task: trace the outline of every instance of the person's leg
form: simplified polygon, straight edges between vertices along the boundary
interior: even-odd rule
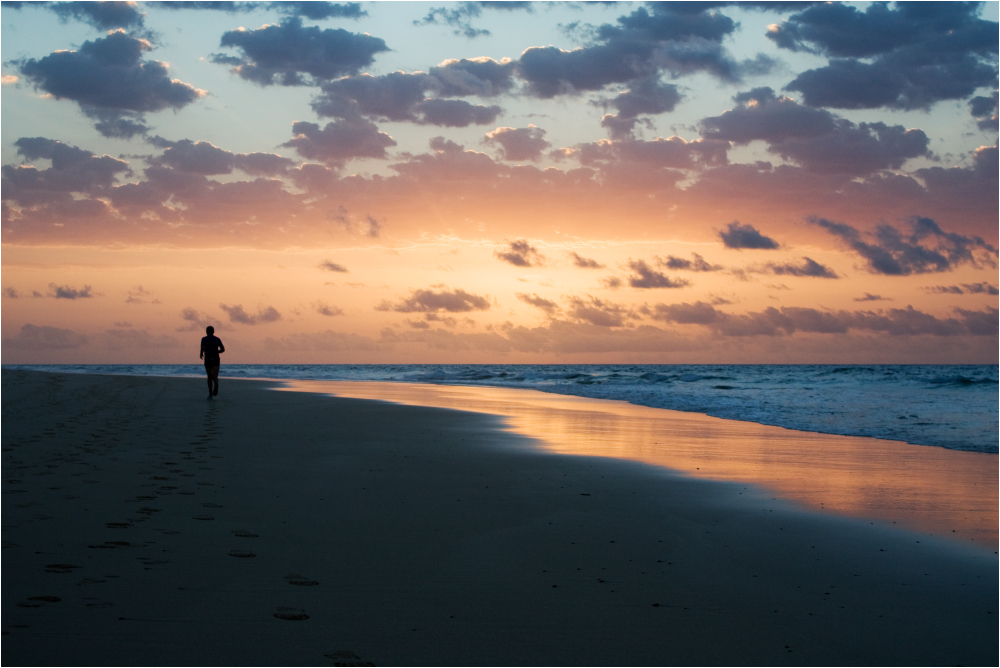
[[[213,396],[213,368],[217,374],[218,367],[212,367],[206,364],[205,368],[207,377],[208,391],[208,399],[211,399]]]
[[[213,396],[218,394],[218,389],[219,385],[218,378],[220,367],[218,365],[211,368],[209,373],[211,386],[210,387],[210,391]]]

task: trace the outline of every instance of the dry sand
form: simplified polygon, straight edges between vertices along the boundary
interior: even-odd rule
[[[524,665],[844,665],[997,665],[997,552],[853,520],[817,514],[740,485],[689,478],[641,463],[546,452],[529,439],[500,430],[500,419],[473,413],[265,390],[267,383],[224,382],[218,401],[204,400],[202,379],[78,376],[3,370],[3,515],[3,665]]]

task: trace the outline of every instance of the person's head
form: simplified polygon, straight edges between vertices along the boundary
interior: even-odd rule
[[[215,331],[213,326],[207,326],[206,331],[207,335],[214,335],[214,331]]]

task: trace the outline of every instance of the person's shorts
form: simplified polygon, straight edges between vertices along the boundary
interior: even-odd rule
[[[204,365],[207,370],[220,367],[221,360],[217,358],[217,359],[204,359]]]

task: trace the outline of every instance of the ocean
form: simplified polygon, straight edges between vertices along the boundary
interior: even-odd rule
[[[692,412],[812,432],[882,438],[929,446],[997,454],[998,450],[998,366],[988,365],[457,365],[223,365],[220,377],[239,378],[375,381],[512,387],[601,399],[620,400],[643,406]],[[4,370],[17,368],[78,373],[178,376],[204,376],[201,365],[3,365]]]

